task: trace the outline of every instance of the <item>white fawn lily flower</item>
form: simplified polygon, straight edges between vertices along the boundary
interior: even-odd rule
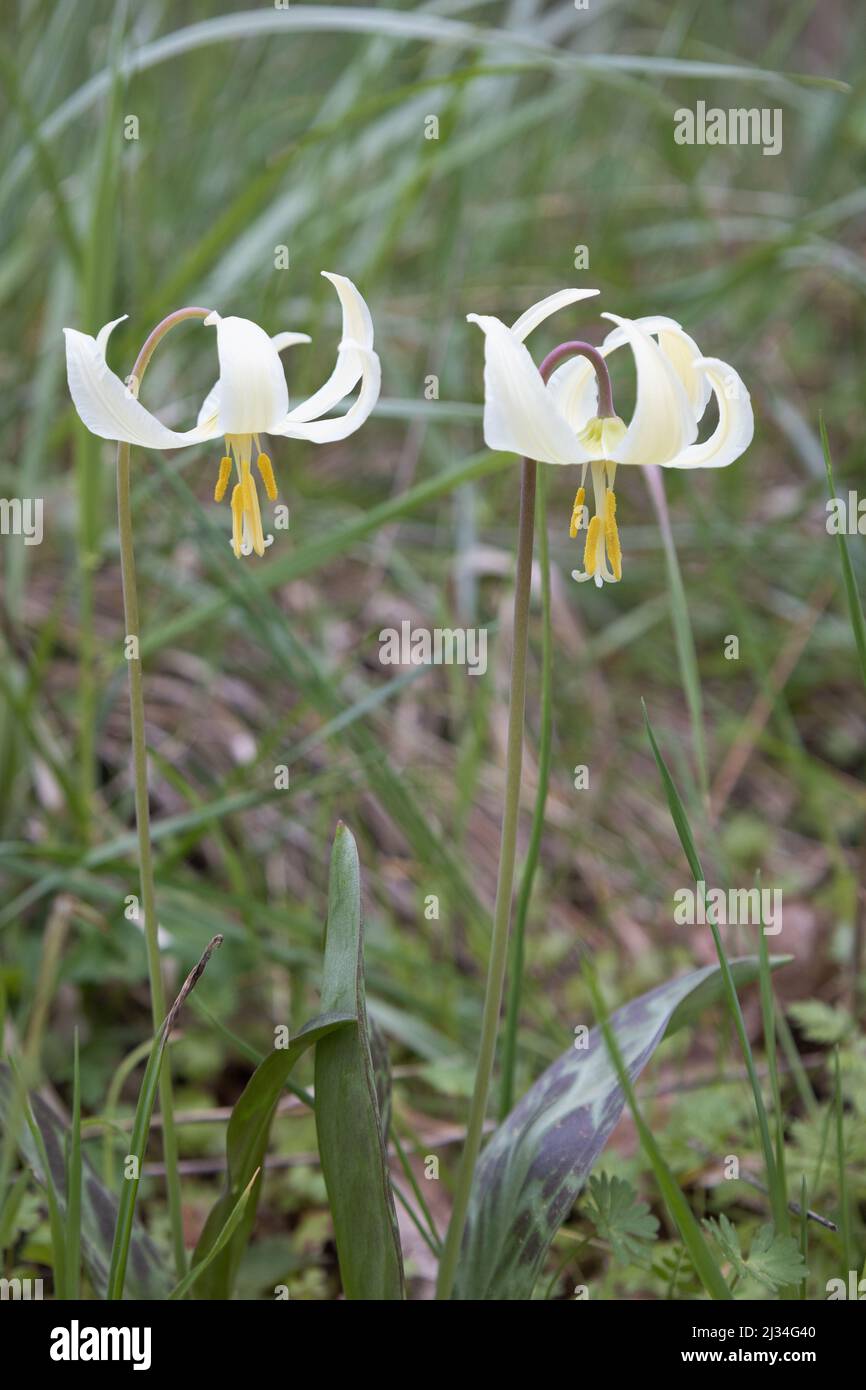
[[[581,465],[583,470],[572,510],[569,534],[574,538],[586,524],[583,570],[572,571],[576,581],[617,582],[622,573],[614,484],[618,464],[657,465],[674,468],[725,467],[741,455],[752,441],[754,426],[750,396],[737,371],[716,357],[703,357],[694,341],[675,320],[660,315],[631,320],[609,313],[601,315],[616,324],[599,349],[578,341],[561,344],[537,367],[523,342],[530,332],[555,311],[599,292],[566,288],[529,308],[510,328],[493,316],[468,315],[485,333],[484,438],[489,449],[519,454],[542,463]],[[636,405],[628,426],[614,412],[605,357],[626,343],[631,347],[636,367]],[[706,441],[696,443],[700,424],[712,393],[717,400],[718,423]],[[587,468],[591,471],[595,510],[587,525],[585,486]]]
[[[167,428],[137,400],[138,382],[125,383],[107,367],[106,350],[110,334],[122,318],[106,324],[94,338],[73,329],[65,328],[68,384],[75,407],[85,426],[98,437],[156,449],[180,448],[224,437],[225,446],[214,495],[218,503],[225,496],[234,463],[238,477],[231,496],[232,544],[235,555],[263,554],[273,538],[264,534],[256,484],[251,469],[253,454],[269,500],[276,501],[277,487],[270,459],[261,449],[261,435],[278,435],[322,444],[346,438],[364,423],[378,399],[381,377],[379,358],[373,349],[374,331],[368,307],[351,279],[322,271],[335,287],[342,306],[342,334],[334,370],[326,382],[306,401],[290,410],[286,380],[279,354],[286,347],[311,341],[306,334],[286,332],[271,337],[253,321],[211,313],[203,322],[215,327],[220,377],[204,401],[195,428],[179,432]],[[356,399],[344,415],[323,418],[360,384]]]

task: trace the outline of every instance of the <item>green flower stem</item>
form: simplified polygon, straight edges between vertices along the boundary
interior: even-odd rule
[[[455,1189],[454,1203],[439,1269],[437,1299],[446,1300],[451,1297],[466,1219],[472,1180],[480,1148],[491,1079],[507,961],[522,764],[527,655],[537,464],[525,458],[522,463],[520,508],[515,584],[513,637],[507,745],[505,800],[502,820],[499,863],[490,956],[482,1020],[480,1048],[465,1142]]]
[[[667,504],[664,482],[660,466],[654,465],[644,469],[644,478],[656,513],[664,550],[676,649],[690,717],[694,752],[697,765],[698,784],[705,812],[709,807],[709,784],[706,745],[704,730],[701,686],[696,652],[686,597]]]
[[[539,559],[542,601],[542,637],[540,723],[537,790],[529,841],[518,893],[509,970],[509,984],[502,1052],[502,1070],[499,1113],[503,1121],[513,1107],[518,1028],[525,956],[525,930],[542,838],[550,772],[552,737],[552,667],[553,659],[550,562],[546,509],[546,472],[543,467],[538,475],[536,518],[539,541]]]
[[[158,1031],[166,1015],[166,1000],[160,959],[149,811],[144,699],[140,646],[141,640],[131,508],[130,445],[121,441],[117,451],[117,486],[119,537],[126,639],[134,638],[133,655],[127,660],[141,895],[154,1032]],[[160,1110],[162,1115],[164,1159],[175,1264],[178,1279],[183,1278],[186,1268],[177,1144],[174,1123],[172,1085],[169,1059],[167,1055],[160,1079]],[[158,343],[169,329],[185,319],[208,317],[209,309],[187,307],[169,315],[151,333],[137,357],[129,387],[137,395],[144,372]]]

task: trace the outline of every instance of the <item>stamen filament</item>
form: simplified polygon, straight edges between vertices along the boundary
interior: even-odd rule
[[[613,491],[608,487],[605,497],[605,538],[607,553],[615,579],[619,581],[622,576],[622,561],[621,548],[616,519],[616,499]]]
[[[587,575],[595,575],[598,561],[598,551],[601,538],[601,524],[599,516],[595,514],[589,523],[584,552],[584,568]]]
[[[258,556],[263,556],[265,552],[265,544],[256,487],[249,468],[249,464],[246,460],[243,466],[242,479],[244,510],[249,523],[253,548]]]
[[[237,483],[233,488],[231,500],[232,522],[232,544],[234,552],[236,558],[240,558],[242,553],[241,549],[243,533],[244,489],[242,483]]]

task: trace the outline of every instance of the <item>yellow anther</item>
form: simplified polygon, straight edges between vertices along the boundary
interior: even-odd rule
[[[263,481],[268,498],[272,501],[276,501],[278,494],[277,486],[270,458],[266,454],[260,453],[257,458],[257,466]]]
[[[232,468],[232,461],[229,456],[225,456],[221,459],[218,479],[215,487],[214,498],[215,502],[221,502],[225,495]]]
[[[232,544],[234,552],[236,558],[240,558],[242,553],[244,498],[244,489],[241,483],[237,483],[233,489],[231,499],[232,523]]]
[[[599,546],[601,539],[601,524],[599,516],[595,514],[589,523],[584,552],[584,568],[587,575],[594,575],[597,567]]]
[[[613,490],[607,489],[605,500],[605,539],[607,552],[613,574],[617,581],[621,580],[622,574],[622,560],[621,549],[616,518],[616,499]]]
[[[582,525],[583,517],[583,511],[585,500],[585,488],[582,486],[578,488],[574,501],[572,514],[569,529],[570,538],[575,538]]]

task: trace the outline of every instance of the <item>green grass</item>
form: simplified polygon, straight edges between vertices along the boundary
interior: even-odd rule
[[[0,990],[5,1006],[4,1050],[77,1121],[69,1150],[70,1212],[26,1177],[10,1127],[0,1142],[0,1274],[27,1268],[92,1297],[74,1225],[78,1165],[88,1158],[118,1195],[150,1019],[144,939],[124,907],[138,893],[112,448],[81,430],[65,388],[61,331],[130,314],[111,339],[110,364],[125,376],[152,325],[181,304],[203,304],[314,337],[285,355],[293,404],[330,373],[340,324],[322,268],[351,275],[370,303],[383,367],[383,401],[361,433],[330,447],[274,439],[270,452],[291,520],[262,563],[233,561],[228,507],[212,503],[220,445],[162,455],[133,451],[132,473],[157,891],[169,999],[216,931],[226,938],[171,1050],[181,1156],[212,1167],[182,1177],[189,1229],[199,1228],[221,1188],[226,1118],[258,1058],[317,1011],[330,844],[338,818],[353,827],[365,882],[367,1009],[387,1034],[394,1077],[395,1175],[414,1216],[402,1223],[409,1284],[446,1227],[479,1032],[501,800],[518,460],[482,450],[482,341],[467,312],[515,318],[533,301],[569,283],[602,290],[528,340],[536,359],[562,337],[602,338],[601,310],[677,317],[706,353],[733,362],[752,392],[757,434],[746,456],[725,471],[665,473],[663,500],[626,467],[616,478],[625,576],[603,592],[571,582],[582,544],[568,539],[575,471],[548,469],[544,479],[551,589],[533,595],[520,851],[523,977],[513,1002],[503,1097],[517,1100],[593,1010],[580,953],[590,953],[608,1009],[716,956],[710,929],[675,924],[672,895],[690,881],[643,725],[642,696],[710,885],[782,888],[785,925],[768,949],[795,957],[733,1025],[721,1009],[664,1045],[636,1094],[658,1154],[617,1143],[598,1166],[627,1179],[662,1218],[668,1201],[735,1222],[745,1251],[763,1223],[789,1224],[808,1255],[803,1297],[820,1300],[845,1259],[861,1270],[866,1254],[862,1125],[866,760],[862,536],[827,534],[827,477],[840,498],[865,486],[861,445],[865,197],[857,181],[866,127],[866,16],[826,33],[816,4],[547,6],[531,0],[275,9],[238,0],[143,0],[131,7],[63,0],[17,5],[0,60],[0,428],[0,496],[44,499],[43,544],[0,536]],[[273,1296],[268,1238],[278,1228],[293,1298],[334,1298],[340,1290],[310,1112],[287,1091],[241,1285],[252,1296]],[[652,1264],[625,1266],[588,1234],[578,1207],[560,1234],[539,1287],[566,1298],[578,1267],[594,1298],[694,1296],[690,1262],[669,1227]],[[174,428],[187,427],[217,375],[211,332],[192,325],[175,330],[151,362],[142,399]],[[406,672],[380,666],[378,632],[407,618],[417,626],[487,626],[489,671]],[[696,103],[784,109],[783,150],[674,144],[674,111]],[[139,1204],[161,1251],[169,1248],[160,1127],[151,1127]],[[809,1036],[787,1011],[813,998],[850,1009],[855,1025],[837,1046]],[[711,1177],[729,1152],[770,1191],[693,1178],[699,1161]],[[612,363],[617,407],[627,417],[634,389],[622,353]],[[725,953],[758,950],[742,928],[719,927]],[[839,1230],[788,1218],[801,1195]],[[305,1058],[291,1084],[308,1095],[314,1064]],[[439,1157],[439,1181],[424,1178],[425,1154]]]

